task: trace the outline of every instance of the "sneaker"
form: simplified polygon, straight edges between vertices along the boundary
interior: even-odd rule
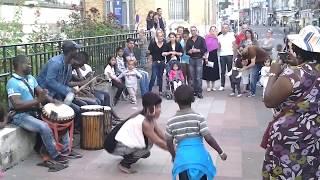
[[[250,93],[247,97],[255,97],[255,94]]]
[[[61,155],[58,155],[57,157],[53,159],[55,161],[59,163],[66,164],[68,163],[68,159],[65,157]]]
[[[243,94],[238,94],[237,97],[241,97],[242,95]]]
[[[197,96],[199,99],[202,99],[203,97],[202,93],[198,93]]]
[[[231,93],[231,94],[228,95],[230,96],[235,96],[235,93]]]
[[[123,164],[122,166],[120,162],[118,165],[118,168],[123,172],[128,174],[132,174],[138,172],[134,170],[133,170],[130,168],[124,167]]]
[[[216,88],[212,88],[212,91],[217,91],[217,89]]]
[[[194,92],[193,95],[196,96],[197,96],[197,93]]]
[[[224,87],[220,87],[218,90],[220,91],[224,91]]]
[[[84,156],[80,154],[72,150],[71,149],[71,153],[67,152],[60,154],[63,156],[67,158],[74,159],[82,158]]]
[[[211,88],[207,88],[207,92],[210,92],[211,90]]]
[[[133,104],[137,104],[137,102],[136,101],[132,101],[129,103]]]

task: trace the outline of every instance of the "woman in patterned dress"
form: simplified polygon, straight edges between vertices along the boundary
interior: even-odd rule
[[[290,48],[294,58],[298,62],[298,66],[285,65],[276,63],[272,64],[269,79],[265,93],[264,101],[267,108],[275,108],[276,112],[275,116],[278,116],[271,127],[269,133],[269,137],[263,164],[262,175],[264,180],[270,179],[293,180],[316,180],[320,179],[320,89],[320,46],[318,42],[320,42],[320,28],[312,26],[307,26],[300,31],[299,35],[293,35],[288,37],[292,43]]]

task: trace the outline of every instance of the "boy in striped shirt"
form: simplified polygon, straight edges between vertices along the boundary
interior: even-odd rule
[[[179,106],[180,109],[173,118],[169,119],[166,126],[166,134],[167,146],[174,162],[174,166],[172,172],[173,180],[178,174],[180,180],[207,179],[213,179],[216,173],[216,170],[211,159],[210,155],[203,145],[203,137],[208,144],[218,152],[222,160],[226,160],[227,156],[222,150],[209,131],[206,119],[201,115],[192,110],[191,105],[194,100],[193,89],[185,84],[177,88],[175,92],[175,101]],[[177,144],[176,149],[174,143],[174,142]]]

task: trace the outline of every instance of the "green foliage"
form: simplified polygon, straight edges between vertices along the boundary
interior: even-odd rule
[[[78,9],[75,9],[75,10],[69,17],[70,20],[66,22],[65,21],[61,21],[60,23],[61,31],[65,33],[66,34],[68,38],[73,38],[90,37],[107,35],[114,34],[124,33],[128,31],[124,31],[122,27],[117,23],[115,15],[111,13],[105,18],[101,17],[101,16],[99,12],[96,8],[92,8],[87,12],[86,13],[86,17],[82,18],[80,14]]]

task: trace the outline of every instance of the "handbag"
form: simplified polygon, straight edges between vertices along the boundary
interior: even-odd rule
[[[271,129],[272,131],[272,125],[273,127],[274,123],[278,121],[280,117],[284,116],[284,115],[292,109],[296,109],[297,105],[304,100],[304,99],[311,91],[315,86],[319,84],[318,80],[319,76],[319,72],[318,72],[316,77],[313,83],[309,89],[294,103],[294,107],[292,108],[286,108],[281,111],[277,116],[273,117],[273,120],[270,122],[269,123],[263,135],[262,140],[260,144],[260,148],[261,147],[264,149],[266,149],[268,144],[269,144]]]

